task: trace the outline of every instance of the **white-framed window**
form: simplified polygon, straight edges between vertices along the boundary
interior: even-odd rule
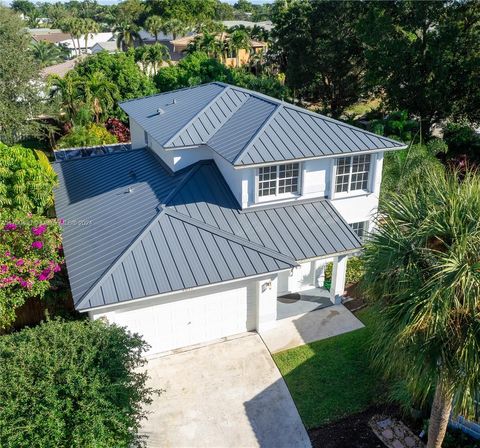
[[[361,240],[364,240],[368,232],[369,222],[370,221],[363,221],[361,222],[357,222],[350,224],[350,225],[352,229],[357,235]]]
[[[336,162],[335,185],[334,191],[336,194],[347,193],[358,191],[368,191],[371,165],[371,154],[364,154],[361,155],[338,158]]]
[[[287,195],[294,195],[299,194],[300,188],[300,163],[287,163],[289,164],[275,165],[258,168],[258,177],[257,194],[259,198]]]

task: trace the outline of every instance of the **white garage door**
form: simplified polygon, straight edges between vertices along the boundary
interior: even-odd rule
[[[144,308],[125,311],[118,311],[108,316],[109,320],[126,327],[131,331],[141,334],[151,346],[149,354],[157,353],[181,347],[192,345],[255,329],[255,299],[252,288],[243,287],[195,297],[181,298],[175,295],[175,300]]]

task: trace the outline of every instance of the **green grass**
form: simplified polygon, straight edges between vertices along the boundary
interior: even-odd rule
[[[273,355],[275,361],[286,382],[305,425],[309,428],[314,428],[347,415],[362,411],[372,404],[379,401],[383,393],[383,385],[379,374],[370,368],[368,355],[369,323],[373,316],[369,308],[358,312],[358,316],[366,326],[365,328],[324,340],[308,344]]]

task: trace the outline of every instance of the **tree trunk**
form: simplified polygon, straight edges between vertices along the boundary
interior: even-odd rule
[[[452,404],[453,394],[447,384],[440,378],[436,386],[435,393],[430,416],[427,448],[441,448],[444,439],[452,408]]]

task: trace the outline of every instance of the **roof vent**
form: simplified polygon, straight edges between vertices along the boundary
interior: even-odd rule
[[[157,114],[159,115],[163,115],[165,112],[162,108],[158,108],[157,110]]]
[[[172,104],[173,105],[177,103],[177,100],[174,98],[173,97]]]
[[[133,193],[134,190],[133,187],[128,187],[128,189],[126,193]]]

